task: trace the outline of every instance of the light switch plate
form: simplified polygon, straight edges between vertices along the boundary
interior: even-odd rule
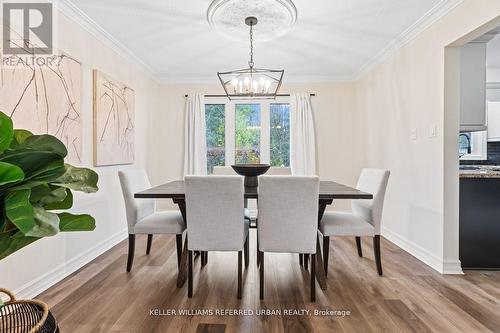
[[[432,125],[429,130],[429,138],[433,138],[437,137],[437,127],[436,125]]]
[[[411,131],[411,139],[413,140],[417,140],[418,136],[418,132],[417,128],[413,128]]]

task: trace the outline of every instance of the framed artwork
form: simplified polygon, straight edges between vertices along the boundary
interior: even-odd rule
[[[72,164],[82,164],[82,123],[81,100],[81,63],[74,58],[59,51],[59,55],[54,55],[39,63],[22,63],[22,59],[11,59],[16,66],[3,65],[0,69],[0,110],[11,117],[16,127],[26,129],[35,134],[51,134],[60,139],[66,146],[68,150],[67,161]],[[9,57],[18,57],[16,54]]]
[[[134,144],[135,124],[134,120],[135,102],[135,94],[134,90],[106,75],[98,70],[93,70],[93,108],[94,130],[94,165],[98,166],[128,164],[132,164],[134,160],[135,149]]]

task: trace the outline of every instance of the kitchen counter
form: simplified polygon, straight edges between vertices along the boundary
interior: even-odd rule
[[[500,166],[492,166],[472,165],[461,165],[460,168],[460,178],[500,178]]]

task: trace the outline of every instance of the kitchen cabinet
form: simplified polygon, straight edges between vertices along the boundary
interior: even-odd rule
[[[498,102],[494,101],[488,101],[487,105],[488,115],[488,142],[496,142],[500,141],[500,99]]]
[[[460,130],[464,132],[485,130],[487,117],[486,112],[486,60],[487,42],[479,41],[481,42],[471,42],[461,47],[460,61],[461,65],[460,80]]]
[[[461,263],[463,269],[500,270],[500,175],[496,175],[493,171],[489,176],[478,174],[478,177],[461,177],[460,183],[459,244],[459,256]]]

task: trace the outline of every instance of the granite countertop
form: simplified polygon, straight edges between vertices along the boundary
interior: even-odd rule
[[[470,165],[461,165],[460,168],[460,178],[500,178],[500,166]]]

